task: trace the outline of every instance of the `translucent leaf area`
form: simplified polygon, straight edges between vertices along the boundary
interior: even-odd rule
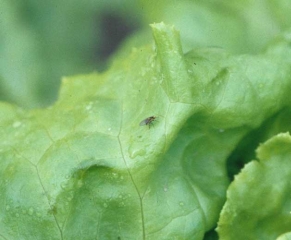
[[[58,102],[50,108],[28,111],[1,102],[0,131],[0,238],[5,239],[111,239],[129,240],[144,239],[150,240],[165,239],[203,239],[204,233],[216,226],[229,182],[225,164],[227,158],[242,138],[251,130],[258,127],[266,119],[290,104],[288,98],[291,89],[290,72],[290,39],[284,38],[270,47],[264,54],[255,56],[230,56],[220,49],[213,48],[196,50],[183,54],[178,31],[160,22],[151,26],[155,43],[138,49],[134,48],[130,55],[115,60],[110,70],[102,74],[95,73],[64,78]],[[261,149],[261,158],[266,158]],[[153,121],[144,121],[150,117]]]
[[[290,163],[291,157],[291,138],[288,132],[284,134],[280,134],[272,138],[260,146],[257,150],[258,161],[253,161],[246,165],[242,171],[235,179],[228,189],[227,200],[220,217],[218,228],[220,239],[276,239],[285,240],[290,239],[290,233],[286,233],[291,230],[291,215],[290,186],[291,167]]]

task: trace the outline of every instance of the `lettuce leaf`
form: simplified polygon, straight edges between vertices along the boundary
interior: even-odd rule
[[[290,165],[291,153],[291,137],[289,133],[281,133],[261,145],[257,150],[258,161],[253,161],[247,164],[239,175],[237,175],[234,181],[230,186],[227,193],[227,200],[222,211],[218,225],[218,231],[221,239],[288,239],[289,234],[280,237],[278,236],[291,230],[290,199],[290,181],[291,169]]]
[[[230,1],[226,0],[212,1],[195,0],[191,1],[187,0],[180,0],[178,4],[176,0],[161,0],[157,1],[151,0],[140,0],[146,13],[144,15],[148,22],[158,22],[163,21],[176,26],[181,32],[183,49],[188,51],[195,47],[215,46],[220,47],[237,54],[255,53],[257,54],[264,50],[266,46],[275,37],[291,27],[290,12],[290,5],[288,1],[284,0],[271,1],[267,0],[260,1],[250,0],[242,0]]]
[[[207,231],[215,226],[224,202],[229,180],[225,165],[228,157],[241,139],[251,130],[260,126],[266,119],[290,106],[289,94],[291,89],[290,68],[291,64],[290,41],[287,34],[269,47],[265,53],[255,56],[232,56],[223,50],[215,48],[196,49],[184,55],[178,31],[171,26],[160,23],[151,25],[156,44],[132,49],[130,55],[115,60],[110,70],[102,74],[95,73],[64,78],[58,102],[49,108],[27,111],[4,103],[0,104],[0,111],[4,113],[0,118],[0,157],[0,196],[0,236],[4,239],[201,239]],[[139,126],[142,121],[152,116],[157,118],[150,124]]]

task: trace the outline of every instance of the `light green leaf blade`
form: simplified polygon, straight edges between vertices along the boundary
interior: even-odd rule
[[[260,146],[257,150],[257,156],[260,161],[253,161],[247,164],[240,174],[236,176],[235,180],[230,186],[227,193],[227,200],[222,211],[218,225],[218,232],[221,239],[274,239],[285,232],[290,231],[291,222],[290,182],[291,169],[290,165],[291,153],[291,138],[288,132],[275,136]]]
[[[271,1],[256,1],[252,0],[244,1],[206,1],[196,0],[192,1],[186,0],[182,0],[178,2],[175,0],[140,0],[145,11],[145,21],[150,23],[164,21],[177,27],[181,32],[183,49],[187,51],[195,47],[199,48],[213,46],[223,48],[235,53],[260,53],[272,39],[277,36],[280,32],[285,31],[291,27],[291,20],[287,17],[290,13],[290,7],[289,2],[285,0]]]
[[[0,235],[8,239],[31,239],[32,236],[41,239],[202,239],[206,231],[214,227],[225,199],[225,194],[228,184],[225,161],[240,139],[253,128],[257,127],[267,118],[289,104],[288,96],[291,83],[289,77],[291,61],[287,54],[290,49],[287,38],[261,56],[230,56],[222,50],[212,49],[202,49],[183,54],[178,32],[173,28],[162,23],[151,25],[156,45],[133,49],[129,57],[116,59],[111,69],[102,75],[96,73],[64,78],[58,103],[46,109],[26,111],[4,104],[0,107],[7,115],[0,118],[1,179],[0,200],[1,210]],[[157,117],[152,126],[139,126],[139,122],[151,116]]]
[[[291,232],[287,232],[289,233],[285,233],[281,235],[276,239],[278,240],[290,240],[291,238]]]

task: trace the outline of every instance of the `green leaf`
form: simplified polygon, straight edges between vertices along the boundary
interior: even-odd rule
[[[183,49],[187,51],[195,47],[200,47],[217,46],[237,54],[248,53],[258,53],[264,49],[269,42],[281,32],[291,28],[291,23],[290,18],[286,17],[290,15],[290,7],[289,2],[285,0],[271,1],[238,0],[234,1],[205,1],[197,0],[193,1],[185,0],[175,1],[177,0],[140,0],[146,13],[144,15],[148,23],[163,21],[176,26],[181,32]]]
[[[290,40],[286,38],[271,46],[266,53],[258,56],[231,56],[220,49],[196,49],[186,54],[183,53],[178,32],[172,27],[162,23],[151,25],[156,45],[133,49],[129,56],[117,58],[110,70],[102,74],[95,73],[64,78],[58,102],[50,108],[27,111],[2,103],[0,109],[5,113],[0,119],[0,177],[0,217],[0,236],[5,239],[183,239],[203,239],[204,234],[215,226],[225,199],[225,194],[229,181],[225,167],[227,158],[245,134],[261,125],[264,120],[291,104],[288,97],[291,89],[290,72]],[[151,125],[139,126],[140,122],[152,116],[157,118]]]
[[[276,239],[278,240],[290,240],[291,238],[291,232],[287,232],[289,233],[285,233],[281,235]]]
[[[227,193],[227,200],[222,211],[218,225],[218,232],[221,239],[273,239],[286,232],[291,230],[290,199],[290,184],[291,168],[290,164],[291,154],[291,138],[288,132],[275,136],[260,146],[257,150],[258,161],[253,161],[247,164],[239,175],[237,175],[234,181],[230,186]],[[277,239],[289,239],[282,236]]]

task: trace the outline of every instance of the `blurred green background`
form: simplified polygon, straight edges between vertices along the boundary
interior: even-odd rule
[[[50,105],[56,100],[62,76],[89,73],[93,71],[105,71],[110,64],[114,52],[124,56],[129,52],[132,47],[152,42],[149,24],[162,21],[169,24],[173,24],[180,30],[185,52],[193,48],[208,47],[215,47],[224,48],[234,54],[257,53],[263,50],[268,42],[291,26],[291,4],[289,0],[239,0],[235,1],[175,0],[98,0],[70,1],[58,0],[42,1],[30,0],[14,1],[0,0],[0,100],[10,102],[25,108],[37,108]]]
[[[106,60],[116,48],[126,35],[131,33],[140,26],[140,14],[131,14],[142,10],[136,6],[137,1],[78,1],[74,0],[70,1],[59,0],[41,1],[34,0],[12,1],[0,0],[0,95],[0,99],[11,102],[26,108],[33,108],[47,106],[56,100],[60,82],[62,76],[87,73],[104,70],[106,66]]]

